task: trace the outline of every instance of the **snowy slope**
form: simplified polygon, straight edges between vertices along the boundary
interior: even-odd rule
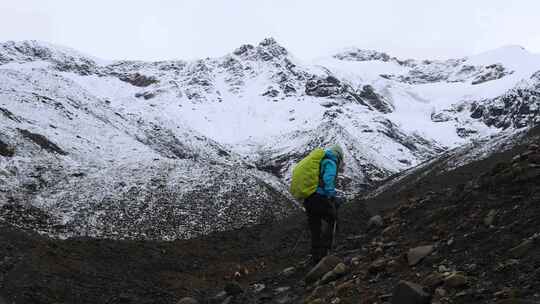
[[[266,39],[257,45],[245,45],[222,57],[188,61],[107,61],[91,57],[70,49],[34,41],[0,43],[0,204],[19,204],[44,211],[54,224],[40,230],[59,236],[88,235],[101,237],[169,239],[183,238],[282,217],[298,206],[289,198],[286,190],[293,164],[315,147],[339,143],[345,148],[346,169],[339,183],[349,196],[366,191],[385,178],[424,162],[446,151],[480,138],[531,126],[538,122],[540,82],[540,57],[517,47],[507,47],[471,57],[444,61],[402,60],[383,53],[350,48],[310,63],[297,59],[273,39]]]
[[[277,178],[254,170],[237,155],[225,147],[176,121],[170,120],[158,110],[151,107],[136,115],[99,96],[99,90],[91,90],[92,76],[81,81],[80,76],[51,69],[49,62],[13,62],[0,66],[0,142],[13,152],[0,155],[0,201],[2,205],[14,203],[37,207],[48,212],[55,227],[45,231],[60,236],[83,235],[104,237],[169,239],[184,238],[217,230],[229,229],[284,216],[296,207],[285,195]],[[113,78],[104,80],[120,87],[132,85]]]

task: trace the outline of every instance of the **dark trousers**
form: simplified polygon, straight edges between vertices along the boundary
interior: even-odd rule
[[[308,225],[311,233],[311,253],[314,261],[316,262],[326,256],[331,248],[333,240],[333,232],[335,221],[329,199],[316,193],[308,197],[304,202],[304,208],[305,206],[308,221]],[[323,221],[325,225],[323,226]]]

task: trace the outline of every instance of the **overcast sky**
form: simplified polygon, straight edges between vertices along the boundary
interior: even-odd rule
[[[186,59],[221,56],[246,43],[256,44],[264,38],[272,36],[299,58],[308,60],[348,46],[385,51],[397,57],[430,58],[444,58],[468,55],[511,44],[521,45],[532,52],[540,53],[540,1],[536,0],[348,0],[194,0],[144,0],[0,0],[0,41],[35,39],[68,46],[104,59],[143,59],[147,60]]]

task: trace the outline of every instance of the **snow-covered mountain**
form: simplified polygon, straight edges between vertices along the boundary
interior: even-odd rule
[[[245,45],[222,57],[188,61],[108,61],[94,58],[70,49],[34,41],[0,43],[0,193],[1,217],[11,219],[32,216],[19,224],[58,236],[85,235],[102,237],[167,239],[180,238],[281,218],[297,207],[285,191],[292,165],[314,147],[340,143],[345,149],[346,170],[340,183],[349,195],[364,192],[391,175],[420,164],[448,150],[481,138],[538,124],[540,100],[540,57],[518,47],[507,47],[467,58],[439,61],[402,60],[383,53],[350,48],[309,63],[297,59],[273,39],[266,39],[257,45]]]

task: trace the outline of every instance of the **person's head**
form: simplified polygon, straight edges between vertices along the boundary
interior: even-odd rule
[[[338,167],[339,169],[343,169],[344,165],[344,157],[343,150],[340,145],[336,144],[329,148],[329,150],[333,152],[333,153],[336,157],[338,161]]]

